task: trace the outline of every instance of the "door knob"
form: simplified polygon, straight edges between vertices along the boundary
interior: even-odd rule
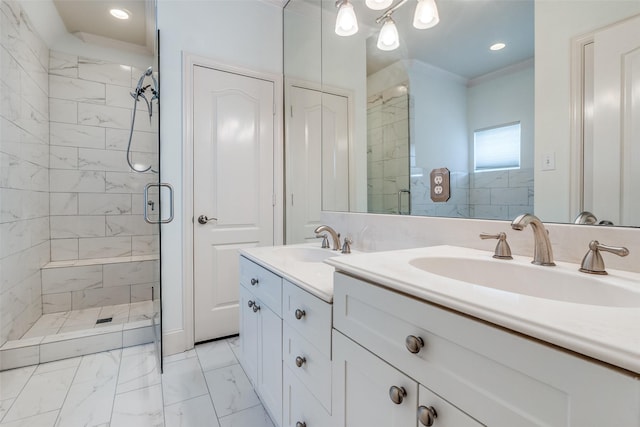
[[[432,406],[427,407],[423,406],[418,407],[417,415],[419,420],[422,425],[427,426],[432,426],[435,421],[435,418],[437,418],[437,414],[435,410]]]
[[[401,404],[406,396],[407,395],[406,391],[403,387],[391,386],[389,390],[389,396],[393,403],[397,404]]]
[[[198,223],[203,225],[208,223],[208,222],[213,220],[217,221],[217,218],[209,218],[205,215],[200,215],[197,220],[198,220]]]

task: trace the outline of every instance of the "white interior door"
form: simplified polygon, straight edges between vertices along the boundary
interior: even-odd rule
[[[609,220],[617,224],[640,226],[640,167],[640,111],[640,15],[595,33],[594,41],[594,88],[593,157],[598,160],[598,167],[593,169],[593,213],[601,220]]]
[[[321,140],[322,134],[322,99],[321,92],[293,85],[290,89],[290,118],[287,167],[288,171],[287,224],[287,243],[301,243],[315,238],[314,229],[320,225],[320,217],[322,198],[321,188],[322,146]]]
[[[194,330],[196,342],[238,333],[239,249],[248,247],[272,245],[274,238],[274,83],[269,81],[194,65],[193,76],[194,119],[193,123],[194,153],[193,165],[194,251]],[[202,214],[210,219],[203,225],[197,220]]]
[[[349,131],[348,98],[299,86],[291,86],[289,91],[290,109],[287,157],[287,243],[302,243],[316,238],[313,231],[320,223],[320,210],[349,211]]]

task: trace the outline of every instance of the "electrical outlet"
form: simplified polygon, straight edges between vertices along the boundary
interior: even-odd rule
[[[450,197],[450,171],[446,168],[439,168],[437,169],[433,169],[430,174],[431,199],[435,202],[446,202]]]

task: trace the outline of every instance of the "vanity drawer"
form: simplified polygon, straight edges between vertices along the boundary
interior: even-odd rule
[[[334,425],[330,415],[315,397],[311,393],[307,388],[293,373],[294,372],[286,366],[283,370],[283,427],[296,427],[300,425],[306,425],[306,427],[326,427]]]
[[[329,358],[331,357],[332,305],[318,298],[284,279],[283,292],[283,320],[302,336],[312,340],[317,349]]]
[[[434,391],[444,399],[486,425],[515,426],[565,425],[570,411],[570,403],[567,394],[543,381],[538,380],[524,370],[533,364],[544,363],[554,364],[551,360],[544,361],[544,356],[535,347],[534,342],[425,302],[337,272],[334,279],[334,327],[393,366],[397,367],[419,383]],[[425,344],[414,354],[407,349],[405,340],[412,335]],[[550,377],[544,369],[540,369],[540,375]]]
[[[426,408],[432,408],[435,412],[434,426],[443,427],[483,427],[481,424],[439,396],[423,386],[419,386],[419,392],[418,403],[419,407],[418,412],[418,416],[420,421],[421,412],[426,410]],[[427,425],[419,422],[418,426]],[[429,420],[424,414],[425,420]]]
[[[259,299],[271,309],[275,313],[281,317],[282,305],[282,278],[263,267],[242,256],[240,258],[240,281],[241,285],[248,289]]]
[[[285,368],[290,369],[293,373],[308,389],[322,405],[327,411],[331,412],[331,361],[328,356],[324,355],[312,344],[295,331],[289,324],[283,322],[283,361]]]

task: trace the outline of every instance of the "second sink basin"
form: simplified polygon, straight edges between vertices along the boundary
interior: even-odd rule
[[[542,267],[519,261],[500,261],[492,259],[483,259],[460,257],[440,257],[435,256],[415,258],[408,262],[411,266],[433,274],[479,286],[518,294],[559,301],[581,304],[616,307],[640,307],[640,287],[636,284],[623,278],[607,276],[603,277],[596,277],[561,267]]]

